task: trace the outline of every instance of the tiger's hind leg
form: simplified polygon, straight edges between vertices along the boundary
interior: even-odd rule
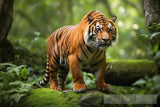
[[[59,75],[58,76],[58,88],[62,89],[60,90],[65,90],[65,81],[68,74],[68,71],[60,71]]]
[[[58,88],[57,76],[57,72],[53,71],[50,71],[50,88],[54,90],[60,90],[60,88]]]

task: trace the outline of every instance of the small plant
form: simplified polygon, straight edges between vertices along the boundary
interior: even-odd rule
[[[28,75],[28,72],[25,65],[21,65],[19,66],[9,63],[1,63],[0,66],[0,105],[10,106],[17,105],[21,98],[27,94],[31,88],[30,84],[25,84],[27,83],[22,82],[22,80],[26,80]]]
[[[95,88],[96,86],[96,80],[93,74],[84,72],[82,72],[83,76],[83,78],[88,88]],[[66,89],[72,89],[74,87],[74,83],[73,82],[71,73],[69,71],[69,73],[66,80]]]
[[[143,79],[141,79],[137,81],[133,84],[133,86],[137,86],[141,88],[142,90],[141,89],[141,94],[157,94],[157,96],[160,96],[160,75],[157,75],[152,78],[148,78],[147,76]]]

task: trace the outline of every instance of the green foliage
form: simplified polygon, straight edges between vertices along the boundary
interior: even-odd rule
[[[147,28],[154,33],[150,34],[145,34],[141,36],[148,38],[150,41],[152,45],[153,50],[152,48],[152,50],[154,54],[154,62],[155,60],[159,70],[160,66],[160,22],[159,24],[155,24],[153,23],[152,25]]]
[[[84,81],[85,81],[85,85],[86,84],[88,88],[95,88],[96,86],[96,80],[93,74],[84,72],[82,72]],[[66,89],[73,89],[74,85],[71,73],[70,74],[70,71],[68,75],[65,83],[67,84],[66,87]]]
[[[89,73],[83,72],[83,77],[86,84],[88,88],[95,88],[96,84],[96,80],[93,74]]]
[[[30,88],[30,84],[25,84],[27,83],[22,82],[22,80],[27,79],[28,73],[25,65],[21,65],[19,66],[9,63],[1,63],[0,66],[0,70],[3,70],[1,71],[0,72],[0,99],[1,97],[0,101],[0,105],[7,105],[12,106],[18,104],[18,103],[23,96],[27,95],[28,91],[29,93]]]
[[[156,95],[160,96],[160,75],[157,75],[152,78],[145,77],[144,79],[141,79],[137,81],[133,84],[133,86],[137,86],[141,88],[141,90],[142,88],[141,93],[143,93],[147,94],[145,93],[150,94],[158,94]]]

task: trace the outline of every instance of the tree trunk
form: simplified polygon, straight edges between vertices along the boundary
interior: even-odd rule
[[[4,62],[6,59],[6,58],[8,59],[9,58],[13,59],[13,49],[11,44],[7,42],[9,41],[6,40],[8,34],[11,27],[12,22],[13,18],[13,0],[0,0],[0,62]],[[8,55],[9,54],[11,55]]]
[[[10,29],[13,17],[13,0],[0,0],[0,42],[4,40],[4,38],[5,40],[7,36]]]
[[[148,31],[151,33],[151,37],[150,38],[151,44],[153,48],[154,53],[153,53],[155,61],[157,65],[159,73],[160,73],[160,0],[144,0],[144,11],[146,22],[146,27],[148,27]],[[158,47],[157,49],[155,48]]]
[[[146,22],[146,27],[148,27],[152,25],[154,23],[158,24],[159,22],[160,24],[160,1],[158,0],[144,0],[144,10]],[[150,33],[156,32],[154,30],[154,29],[149,29]]]

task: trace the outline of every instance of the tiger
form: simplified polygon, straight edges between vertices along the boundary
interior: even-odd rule
[[[58,29],[49,36],[47,40],[47,46],[46,44],[47,52],[47,61],[46,68],[45,77],[42,81],[38,81],[41,86],[45,86],[50,80],[50,88],[54,90],[65,90],[65,80],[69,71],[71,72],[74,84],[74,86],[73,91],[77,93],[81,93],[86,91],[87,87],[85,84],[82,74],[82,70],[94,74],[96,78],[96,87],[97,89],[105,92],[106,91],[110,90],[110,85],[106,83],[105,82],[104,78],[106,65],[106,49],[111,46],[117,41],[118,35],[117,29],[115,23],[115,22],[117,18],[115,15],[110,18],[107,18],[104,14],[99,11],[95,10],[96,11],[91,11],[86,14],[81,20],[79,24],[75,25],[72,25],[64,26]]]

